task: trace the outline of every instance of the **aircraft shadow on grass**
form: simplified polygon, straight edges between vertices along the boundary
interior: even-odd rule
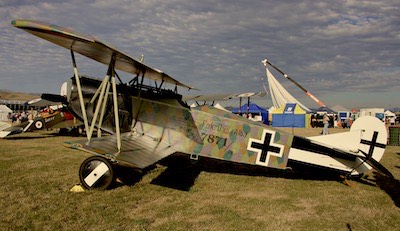
[[[388,194],[391,198],[396,206],[400,208],[400,180],[396,179],[392,179],[388,177],[382,175],[378,173],[374,172],[375,173],[374,178],[372,181]],[[400,166],[396,166],[394,167],[400,169]],[[400,153],[396,153],[396,154],[400,156]]]
[[[80,137],[80,136],[84,137],[85,135],[84,133],[80,133],[75,131],[53,130],[53,131],[49,130],[50,131],[42,131],[28,132],[11,135],[4,138],[4,140],[19,140],[40,139],[52,137]]]
[[[162,165],[167,166],[167,169],[151,182],[152,184],[188,191],[193,185],[196,179],[201,172],[220,173],[224,173],[236,175],[273,177],[292,179],[317,180],[340,180],[339,176],[328,171],[319,174],[312,173],[313,170],[303,171],[303,169],[298,171],[290,170],[284,170],[268,168],[264,168],[260,166],[253,166],[237,163],[218,160],[212,158],[202,157],[196,161],[190,160],[186,155],[177,153],[170,157],[166,158],[159,163]]]
[[[375,173],[374,178],[376,178],[371,181],[374,181],[376,184],[378,186],[390,196],[396,206],[400,208],[400,181],[397,179],[392,179],[388,177],[382,175],[378,173]]]
[[[183,191],[189,191],[194,184],[201,172],[224,173],[238,175],[271,177],[289,179],[295,179],[319,181],[330,181],[343,182],[343,177],[338,173],[317,168],[310,168],[309,166],[293,165],[293,170],[283,170],[259,167],[219,160],[203,157],[196,161],[190,160],[186,154],[177,153],[160,161],[161,165],[167,167],[164,171],[151,181],[151,184],[157,185]],[[366,185],[378,187],[384,191],[390,196],[397,207],[400,207],[400,180],[393,179],[375,172],[372,178],[367,175],[363,177],[353,180]],[[132,169],[127,168],[123,174],[125,185],[133,185],[140,181],[142,177],[155,168],[155,164],[147,169],[140,174],[132,174]],[[114,186],[118,187],[124,185],[120,183]]]
[[[189,159],[187,155],[182,153],[176,153],[158,162],[159,164],[167,168],[150,182],[152,184],[184,191],[189,191],[194,184],[201,172],[220,173],[224,173],[236,175],[273,177],[292,179],[315,180],[323,180],[340,181],[340,176],[328,171],[310,170],[309,167],[299,167],[298,171],[292,170],[284,170],[268,168],[264,168],[260,166],[252,166],[244,164],[223,161],[205,157],[201,157],[197,161]],[[123,184],[128,185],[133,185],[140,181],[142,177],[154,169],[157,165],[153,165],[140,172],[132,172],[133,170],[129,168],[122,169],[118,169],[121,173]],[[308,170],[303,172],[303,168]],[[115,187],[119,187],[118,183]]]
[[[38,133],[33,135],[31,134],[28,135],[26,133],[14,135],[4,138],[4,140],[25,140],[42,139],[56,136],[58,134],[52,133],[46,134],[42,134]]]

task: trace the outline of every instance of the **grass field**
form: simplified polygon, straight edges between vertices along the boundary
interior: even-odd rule
[[[0,140],[0,207],[0,230],[337,230],[400,230],[400,150],[399,146],[389,146],[381,163],[391,171],[397,180],[391,180],[372,171],[359,181],[351,181],[351,186],[346,186],[339,177],[328,173],[305,168],[300,170],[284,171],[238,165],[202,158],[197,162],[190,162],[186,155],[178,154],[169,157],[145,172],[141,178],[132,177],[129,185],[120,184],[111,190],[101,191],[69,192],[73,185],[79,183],[78,170],[81,162],[90,155],[63,146],[64,142],[83,138],[57,136],[50,132],[27,133]],[[321,129],[287,129],[297,135],[317,135]],[[330,132],[337,132],[342,130],[332,128]]]

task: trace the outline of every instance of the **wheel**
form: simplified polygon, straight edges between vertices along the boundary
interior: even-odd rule
[[[105,158],[100,156],[93,156],[88,158],[82,163],[80,167],[79,174],[80,181],[83,187],[87,189],[94,189],[103,190],[108,188],[114,183],[115,179],[115,174],[113,166],[111,162]]]
[[[42,120],[39,120],[34,122],[34,127],[38,130],[42,129],[44,126],[43,127],[44,124]]]

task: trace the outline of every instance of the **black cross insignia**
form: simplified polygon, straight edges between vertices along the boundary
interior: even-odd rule
[[[248,147],[247,149],[254,152],[258,153],[256,164],[267,166],[268,166],[269,159],[270,155],[281,157],[283,153],[283,151],[284,145],[277,144],[273,142],[275,136],[275,132],[267,132],[267,130],[263,131],[262,139],[260,140],[255,139],[251,138],[249,140]]]
[[[381,148],[385,148],[387,144],[377,143],[378,132],[375,131],[374,133],[371,141],[367,140],[361,139],[361,144],[369,145],[370,147],[369,146],[368,156],[366,157],[371,157],[374,151],[375,147]]]

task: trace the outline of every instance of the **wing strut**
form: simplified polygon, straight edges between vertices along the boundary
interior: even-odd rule
[[[89,137],[93,137],[92,136],[96,122],[97,119],[101,108],[103,109],[101,112],[98,124],[98,127],[101,128],[102,120],[103,115],[104,117],[104,110],[106,103],[108,99],[107,94],[108,96],[108,91],[106,91],[106,88],[108,88],[110,76],[112,75],[111,71],[114,64],[114,58],[112,58],[106,75],[95,93],[90,101],[91,104],[93,104],[97,97],[99,98],[97,103],[90,127],[89,132],[88,130],[89,136]],[[97,136],[101,136],[101,131],[99,135]],[[102,129],[97,129],[100,130]]]
[[[262,62],[266,68],[267,64],[268,64],[272,67],[277,71],[283,75],[284,77],[288,79],[292,82],[302,90],[304,91],[307,96],[308,96],[313,100],[321,107],[325,107],[327,105],[320,100],[310,92],[307,90],[297,82],[290,77],[278,68],[272,64],[266,59],[265,58]]]
[[[115,70],[113,65],[112,68],[112,77],[111,75],[112,85],[113,99],[114,109],[115,125],[116,129],[117,143],[118,152],[120,152],[121,148],[121,140],[120,127],[118,109],[117,90],[116,85]],[[115,61],[114,57],[112,62],[113,64]]]
[[[74,53],[71,49],[71,54],[78,94],[81,107],[82,115],[84,121],[88,142],[90,143],[97,120],[98,122],[97,126],[98,130],[97,136],[100,137],[101,135],[101,128],[103,120],[108,99],[108,94],[111,86],[112,88],[113,104],[115,125],[117,142],[118,154],[121,149],[121,138],[119,121],[118,106],[118,100],[117,98],[118,94],[116,84],[115,61],[115,55],[113,55],[109,64],[108,70],[102,82],[93,96],[90,101],[92,105],[98,97],[98,99],[93,117],[89,128],[89,121],[87,115],[79,76],[75,59]],[[111,85],[110,82],[110,77],[111,79]],[[100,119],[99,117],[100,112]]]
[[[85,105],[83,99],[82,89],[81,87],[80,80],[77,67],[73,50],[71,48],[71,56],[74,72],[75,79],[76,83],[78,90],[77,88],[80,104],[82,113],[83,121],[84,119],[85,130],[88,131],[89,129],[88,121],[86,111]],[[88,133],[87,132],[87,137],[90,142],[90,138]]]
[[[134,119],[134,123],[132,120],[131,127],[131,131],[134,131],[134,127],[136,126],[141,109],[143,102],[141,99],[142,88],[144,79],[145,71],[145,69],[142,74],[142,80],[139,86],[138,91],[139,89],[138,97],[138,101],[140,104],[136,113],[136,114],[133,119]]]

